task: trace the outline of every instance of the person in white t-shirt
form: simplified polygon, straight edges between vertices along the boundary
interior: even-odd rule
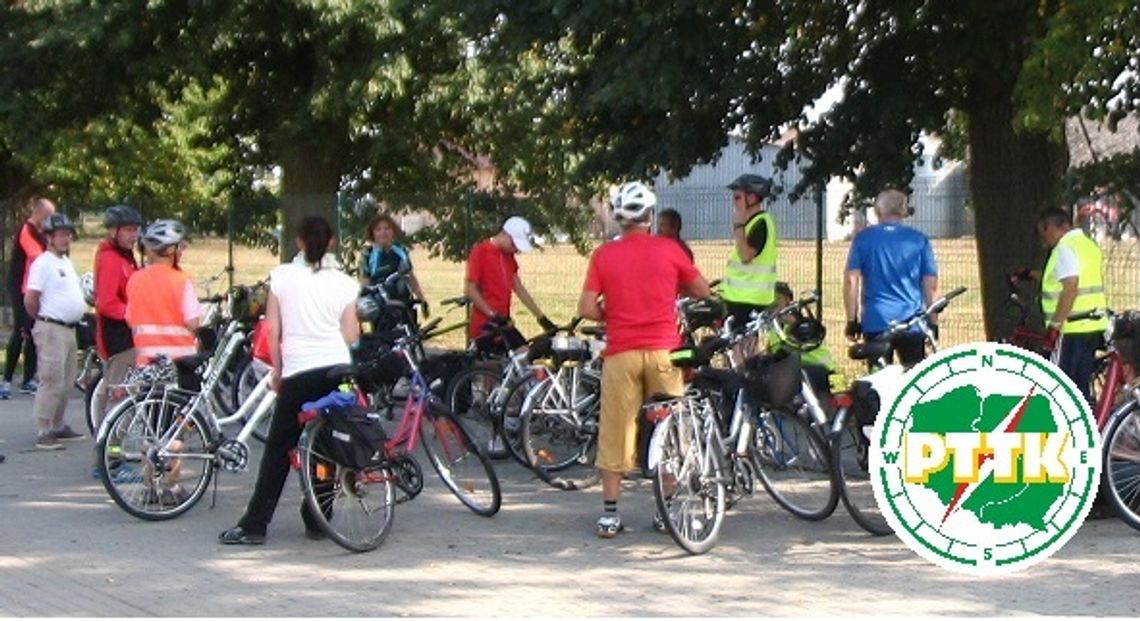
[[[262,544],[290,469],[289,451],[295,447],[302,430],[296,418],[302,404],[322,397],[337,389],[337,380],[329,377],[329,368],[351,362],[350,345],[360,338],[354,305],[360,286],[341,270],[330,250],[335,242],[329,222],[319,217],[308,217],[301,223],[296,244],[301,252],[292,263],[279,266],[271,272],[269,297],[266,316],[269,329],[269,346],[272,369],[271,385],[278,393],[276,408],[267,439],[254,491],[245,513],[236,526],[220,534],[219,541],[224,544]],[[324,533],[310,513],[308,503],[303,503],[301,514],[309,538],[320,538]]]
[[[39,385],[33,405],[37,428],[36,448],[44,450],[56,450],[64,448],[60,441],[80,439],[84,437],[63,422],[71,381],[75,377],[77,369],[77,347],[75,329],[87,308],[82,292],[78,276],[68,255],[75,227],[65,214],[53,214],[44,223],[43,229],[48,239],[47,251],[37,257],[30,267],[24,305],[30,317],[34,318],[32,333],[38,352],[37,378]]]

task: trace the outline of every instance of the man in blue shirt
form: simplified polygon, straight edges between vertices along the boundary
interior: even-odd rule
[[[931,243],[924,234],[900,223],[908,214],[906,193],[893,189],[881,192],[876,198],[875,209],[880,223],[855,234],[849,253],[844,283],[844,302],[847,320],[846,335],[854,340],[862,334],[868,341],[887,329],[892,321],[903,321],[936,299],[938,285],[937,270]],[[925,340],[921,332],[911,332],[894,339],[893,346],[904,364],[913,364],[925,357]],[[936,326],[937,317],[932,315],[930,322]]]

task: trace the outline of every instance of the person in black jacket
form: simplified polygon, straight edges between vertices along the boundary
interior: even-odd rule
[[[15,235],[8,279],[8,288],[13,314],[13,327],[7,347],[4,378],[0,386],[0,399],[9,399],[11,394],[11,383],[20,355],[24,353],[24,381],[20,390],[26,394],[34,394],[38,385],[35,380],[37,366],[37,356],[34,341],[31,337],[31,331],[34,320],[29,316],[24,307],[28,269],[33,260],[46,250],[47,240],[42,230],[43,224],[55,211],[55,205],[47,198],[37,197],[30,202],[30,214]]]

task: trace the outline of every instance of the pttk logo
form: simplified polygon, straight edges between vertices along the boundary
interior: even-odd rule
[[[902,541],[929,561],[952,570],[979,575],[1003,574],[1023,569],[1049,557],[1072,537],[1090,511],[1100,477],[1101,455],[1095,422],[1087,402],[1067,376],[1046,360],[1008,344],[980,343],[947,349],[926,360],[905,375],[897,393],[885,395],[872,439],[871,470],[876,498],[883,513]]]

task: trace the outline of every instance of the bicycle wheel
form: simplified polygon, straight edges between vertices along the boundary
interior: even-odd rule
[[[482,449],[474,443],[465,429],[444,406],[433,399],[428,406],[421,430],[421,438],[425,453],[443,482],[459,499],[462,503],[475,513],[487,517],[493,516],[501,506],[501,493],[499,481],[490,460]]]
[[[554,487],[565,490],[585,489],[597,483],[601,475],[595,466],[600,408],[600,378],[579,369],[564,369],[534,386],[528,395],[521,421],[522,443],[528,464],[541,480]]]
[[[306,424],[298,444],[301,489],[313,517],[328,536],[337,544],[352,552],[365,552],[377,548],[390,532],[396,503],[394,476],[386,464],[363,470],[356,470],[335,464],[329,457],[323,443],[325,420],[319,417]]]
[[[133,516],[148,520],[164,520],[177,517],[191,508],[205,492],[213,474],[215,464],[209,428],[197,412],[187,412],[189,396],[156,389],[153,394],[137,400],[124,401],[108,414],[105,433],[97,445],[101,481],[115,503]],[[176,426],[180,429],[169,442],[162,442]]]
[[[1140,530],[1140,406],[1134,402],[1127,412],[1115,418],[1104,435],[1102,474],[1104,487],[1109,501],[1123,521],[1134,529]]]
[[[223,415],[228,416],[236,412],[241,403],[237,398],[238,392],[237,387],[242,369],[251,359],[251,355],[248,345],[244,345],[233,352],[225,367],[221,369],[212,394]]]
[[[237,378],[232,388],[232,398],[235,405],[235,411],[241,407],[249,397],[259,382],[270,370],[269,366],[251,357],[243,361],[237,373]],[[252,432],[253,437],[264,444],[268,435],[271,416],[266,416]]]
[[[751,449],[751,458],[769,495],[782,507],[797,517],[812,521],[822,520],[832,514],[838,503],[838,491],[831,475],[830,452],[824,440],[799,414],[782,410],[758,411]]]
[[[832,459],[832,472],[844,504],[850,514],[857,524],[869,533],[879,536],[892,534],[893,530],[879,508],[874,493],[869,469],[870,435],[871,431],[869,426],[864,429],[850,412],[843,412],[839,415],[846,417],[840,433],[833,438],[831,443]]]
[[[481,364],[467,369],[456,375],[447,389],[445,401],[454,417],[462,423],[470,435],[472,440],[492,456],[503,451],[503,447],[497,446],[495,441],[499,436],[500,423],[493,401],[494,394],[501,381],[501,368],[497,365]]]
[[[726,508],[726,490],[720,454],[716,448],[706,444],[701,419],[688,412],[677,412],[660,422],[654,432],[653,445],[657,456],[653,487],[657,509],[670,535],[679,546],[691,554],[702,554],[714,546],[724,519]],[[688,407],[701,407],[691,402]]]
[[[84,392],[84,410],[86,423],[91,437],[96,437],[98,430],[98,423],[103,417],[101,412],[96,412],[95,407],[100,404],[99,400],[95,399],[96,394],[103,390],[103,374],[101,370],[99,373],[92,378]]]
[[[522,433],[522,411],[528,394],[539,381],[531,375],[527,375],[512,384],[507,390],[507,395],[502,406],[500,433],[508,453],[520,464],[529,468],[530,464],[526,455]]]

